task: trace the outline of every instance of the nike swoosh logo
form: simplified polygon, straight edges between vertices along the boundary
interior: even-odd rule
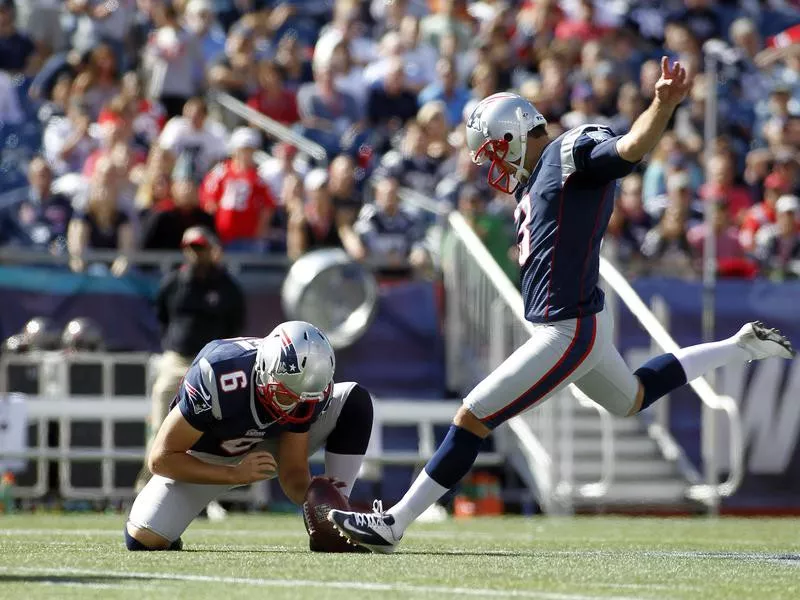
[[[357,528],[356,528],[350,524],[349,520],[345,519],[342,523],[343,528],[350,532],[351,533],[358,535],[360,535],[364,533],[363,531]]]

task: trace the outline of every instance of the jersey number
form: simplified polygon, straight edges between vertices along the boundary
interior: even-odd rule
[[[219,379],[221,387],[224,392],[231,392],[247,386],[248,380],[244,371],[239,370],[233,372],[222,374]]]
[[[219,205],[226,210],[230,210],[239,212],[246,211],[248,206],[252,188],[249,182],[241,180],[233,179],[226,183],[224,192]]]
[[[232,455],[242,453],[248,450],[262,441],[260,438],[246,437],[228,440],[221,443],[220,446],[225,452]]]
[[[519,253],[518,261],[520,266],[524,266],[528,259],[531,253],[531,244],[530,223],[532,216],[531,196],[527,192],[522,198],[515,211],[515,221],[517,225],[517,238]]]

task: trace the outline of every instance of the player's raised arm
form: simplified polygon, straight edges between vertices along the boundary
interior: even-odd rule
[[[685,99],[691,87],[691,81],[683,67],[677,62],[670,68],[668,59],[665,55],[661,61],[661,76],[655,85],[655,98],[648,108],[634,122],[629,132],[621,137],[616,144],[617,151],[620,157],[631,162],[638,162],[655,147],[664,131],[676,107]]]

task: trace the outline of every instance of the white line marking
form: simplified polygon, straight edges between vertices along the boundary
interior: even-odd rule
[[[0,572],[17,575],[27,574],[50,575],[99,576],[147,580],[178,581],[212,583],[266,587],[295,588],[299,587],[381,592],[399,592],[413,594],[430,594],[456,596],[469,596],[485,598],[525,598],[545,600],[637,600],[632,598],[619,596],[592,596],[564,593],[515,590],[481,589],[440,586],[428,586],[405,584],[357,582],[341,581],[320,581],[297,579],[271,579],[161,573],[151,573],[61,568],[46,569],[31,567],[0,567]]]
[[[110,583],[96,583],[86,582],[86,583],[71,581],[48,581],[26,581],[25,585],[63,586],[80,588],[103,589],[141,589],[141,585],[132,583],[120,583],[116,584]]]

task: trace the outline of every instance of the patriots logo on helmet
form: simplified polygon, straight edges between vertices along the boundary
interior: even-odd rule
[[[292,341],[285,331],[281,330],[281,340],[282,344],[279,362],[277,366],[276,373],[281,374],[297,374],[302,370],[298,360],[296,350]]]

